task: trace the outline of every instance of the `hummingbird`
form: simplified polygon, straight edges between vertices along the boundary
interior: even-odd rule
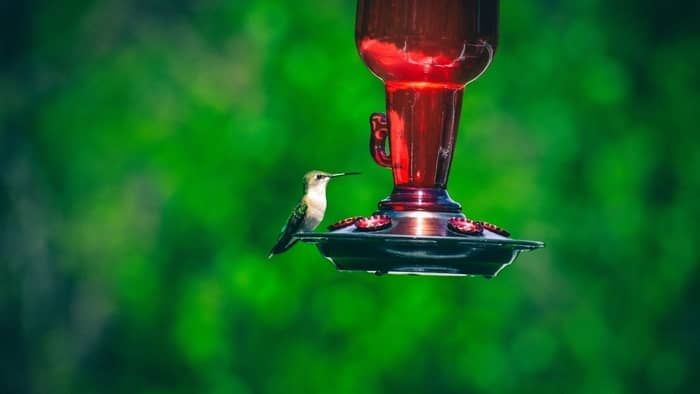
[[[293,237],[298,232],[315,230],[322,220],[324,216],[327,204],[326,201],[326,187],[330,179],[342,176],[361,174],[357,172],[331,173],[315,170],[305,174],[303,179],[304,189],[304,195],[292,212],[286,224],[282,229],[277,242],[269,253],[268,258],[286,251],[294,245],[297,240]]]

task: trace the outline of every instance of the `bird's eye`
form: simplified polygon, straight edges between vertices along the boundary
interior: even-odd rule
[[[323,175],[319,174],[318,176],[317,174],[315,178],[318,180],[321,180],[323,177]]]

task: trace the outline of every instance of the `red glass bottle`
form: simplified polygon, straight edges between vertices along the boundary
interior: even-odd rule
[[[373,115],[371,149],[376,161],[381,165],[393,167],[394,189],[391,196],[380,203],[380,208],[390,210],[418,210],[460,212],[460,206],[448,197],[446,190],[458,125],[464,86],[484,72],[492,60],[497,44],[498,16],[499,0],[358,0],[355,40],[361,57],[373,73],[385,82],[386,94],[386,118],[379,114]],[[386,137],[390,144],[390,155],[383,148]]]

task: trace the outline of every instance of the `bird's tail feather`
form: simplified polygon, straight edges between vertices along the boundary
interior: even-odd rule
[[[298,240],[298,239],[291,237],[288,239],[280,239],[276,245],[272,248],[268,256],[268,259],[272,258],[275,255],[282,253],[286,251],[294,245]]]

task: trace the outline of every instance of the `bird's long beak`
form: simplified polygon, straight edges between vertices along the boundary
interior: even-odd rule
[[[343,173],[338,173],[332,174],[328,177],[332,178],[349,175],[358,175],[362,173],[358,172],[345,172]]]

